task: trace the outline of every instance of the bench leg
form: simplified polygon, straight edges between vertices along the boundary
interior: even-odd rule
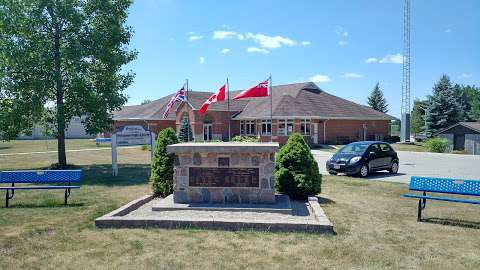
[[[6,192],[5,200],[6,204],[5,205],[7,209],[9,206],[9,200],[13,198],[14,196],[14,191],[12,188],[11,193],[10,195],[10,189],[7,189]]]
[[[419,199],[418,206],[418,208],[417,221],[421,221],[422,209],[422,199]]]
[[[71,189],[69,188],[67,189],[65,189],[64,200],[64,205],[67,205],[68,199],[68,198],[70,195]]]

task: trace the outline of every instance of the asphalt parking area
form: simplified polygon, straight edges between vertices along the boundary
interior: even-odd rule
[[[441,177],[451,178],[472,179],[480,179],[480,156],[453,154],[446,154],[419,152],[398,151],[400,165],[398,174],[393,175],[386,172],[375,172],[366,179],[405,183],[408,183],[410,176],[418,176]],[[328,174],[325,167],[325,162],[334,154],[329,152],[318,150],[311,150],[319,165],[320,172],[323,174]]]

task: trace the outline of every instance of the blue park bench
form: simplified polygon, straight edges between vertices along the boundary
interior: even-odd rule
[[[65,189],[64,199],[64,203],[66,206],[71,189],[80,188],[80,186],[75,186],[71,183],[79,183],[81,180],[81,170],[25,170],[21,171],[2,171],[0,174],[0,184],[12,184],[9,186],[0,186],[0,190],[6,190],[5,202],[7,208],[9,205],[9,200],[14,198],[15,190],[52,189]],[[15,186],[15,184],[42,184],[40,185],[33,185]],[[44,184],[50,184],[48,185],[42,185]]]
[[[418,206],[418,213],[417,220],[421,222],[422,212],[426,206],[426,199],[433,200],[461,203],[474,204],[480,204],[480,200],[447,196],[437,196],[427,195],[427,192],[432,193],[438,193],[455,195],[474,196],[480,196],[480,180],[466,180],[446,178],[436,178],[426,177],[412,176],[410,182],[409,191],[419,191],[424,193],[422,194],[404,194],[403,197],[410,198],[415,198],[419,199]]]

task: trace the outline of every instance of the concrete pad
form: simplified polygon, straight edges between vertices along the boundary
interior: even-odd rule
[[[204,203],[175,203],[173,199],[173,193],[151,207],[153,211],[164,211],[187,210],[195,210],[218,211],[227,211],[238,212],[242,211],[257,212],[264,212],[292,214],[292,209],[289,196],[285,195],[275,195],[276,199],[274,204],[246,204],[236,203],[238,204]]]
[[[153,207],[160,205],[168,205],[169,202],[161,202],[166,199],[158,198],[154,198],[150,195],[139,198],[129,203],[122,207],[95,220],[96,227],[101,228],[144,228],[148,227],[171,228],[193,228],[231,230],[287,231],[327,233],[334,233],[332,224],[321,208],[317,200],[311,198],[307,201],[302,201],[290,200],[291,209],[289,213],[276,212],[266,211],[259,211],[259,208],[235,207],[233,211],[224,208],[221,212],[217,210],[197,209],[186,207],[173,210],[154,211]]]

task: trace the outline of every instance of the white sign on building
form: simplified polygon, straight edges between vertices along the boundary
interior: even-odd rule
[[[118,175],[117,154],[117,146],[124,146],[147,145],[151,145],[151,156],[153,157],[154,150],[155,144],[155,133],[154,133],[140,125],[126,125],[117,129],[112,135],[112,167],[114,176]]]

